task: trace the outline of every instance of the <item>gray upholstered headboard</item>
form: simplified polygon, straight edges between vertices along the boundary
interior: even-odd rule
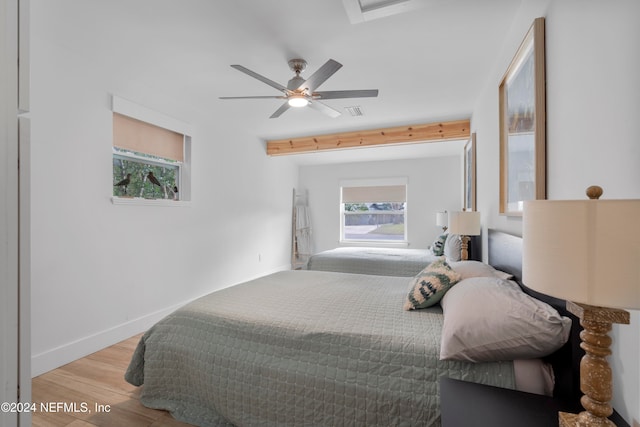
[[[584,352],[580,347],[580,339],[579,334],[581,329],[578,319],[566,310],[566,301],[545,295],[527,288],[522,282],[522,237],[495,230],[488,229],[488,263],[498,269],[512,274],[526,293],[551,305],[563,315],[572,319],[573,323],[569,341],[560,349],[546,358],[548,362],[553,365],[556,383],[554,391],[554,395],[566,406],[566,410],[575,412],[582,410],[579,402],[581,394],[579,383],[579,365]]]

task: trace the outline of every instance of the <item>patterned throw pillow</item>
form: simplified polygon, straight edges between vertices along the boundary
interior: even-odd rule
[[[448,234],[442,234],[436,239],[430,247],[430,248],[432,252],[435,256],[440,256],[444,255],[444,251],[445,243],[447,239]]]
[[[461,275],[454,271],[444,259],[440,259],[433,262],[411,280],[411,287],[404,305],[404,310],[410,310],[429,307],[439,302],[446,292],[455,284],[461,280]]]

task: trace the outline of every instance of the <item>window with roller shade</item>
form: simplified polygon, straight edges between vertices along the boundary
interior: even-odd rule
[[[391,179],[361,180],[342,181],[341,186],[341,241],[376,242],[406,242],[407,183],[405,178],[389,178]]]
[[[190,138],[186,135],[115,112],[113,112],[113,196],[117,198],[126,198],[152,200],[188,200],[184,193],[186,188],[185,156]]]

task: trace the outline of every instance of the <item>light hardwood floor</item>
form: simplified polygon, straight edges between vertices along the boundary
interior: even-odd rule
[[[190,427],[191,425],[175,421],[168,412],[146,408],[139,401],[139,388],[131,385],[124,380],[124,373],[140,336],[136,336],[32,379],[32,401],[38,405],[38,411],[33,413],[33,427],[96,427],[158,427],[162,426],[175,427]],[[77,406],[75,413],[71,407],[60,406],[59,412],[51,412],[47,413],[40,411],[40,403],[52,404],[55,409],[58,401]]]

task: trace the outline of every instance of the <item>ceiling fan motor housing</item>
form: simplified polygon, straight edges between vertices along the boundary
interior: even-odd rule
[[[306,80],[299,75],[297,75],[288,81],[287,88],[292,91],[295,90],[306,81]]]

